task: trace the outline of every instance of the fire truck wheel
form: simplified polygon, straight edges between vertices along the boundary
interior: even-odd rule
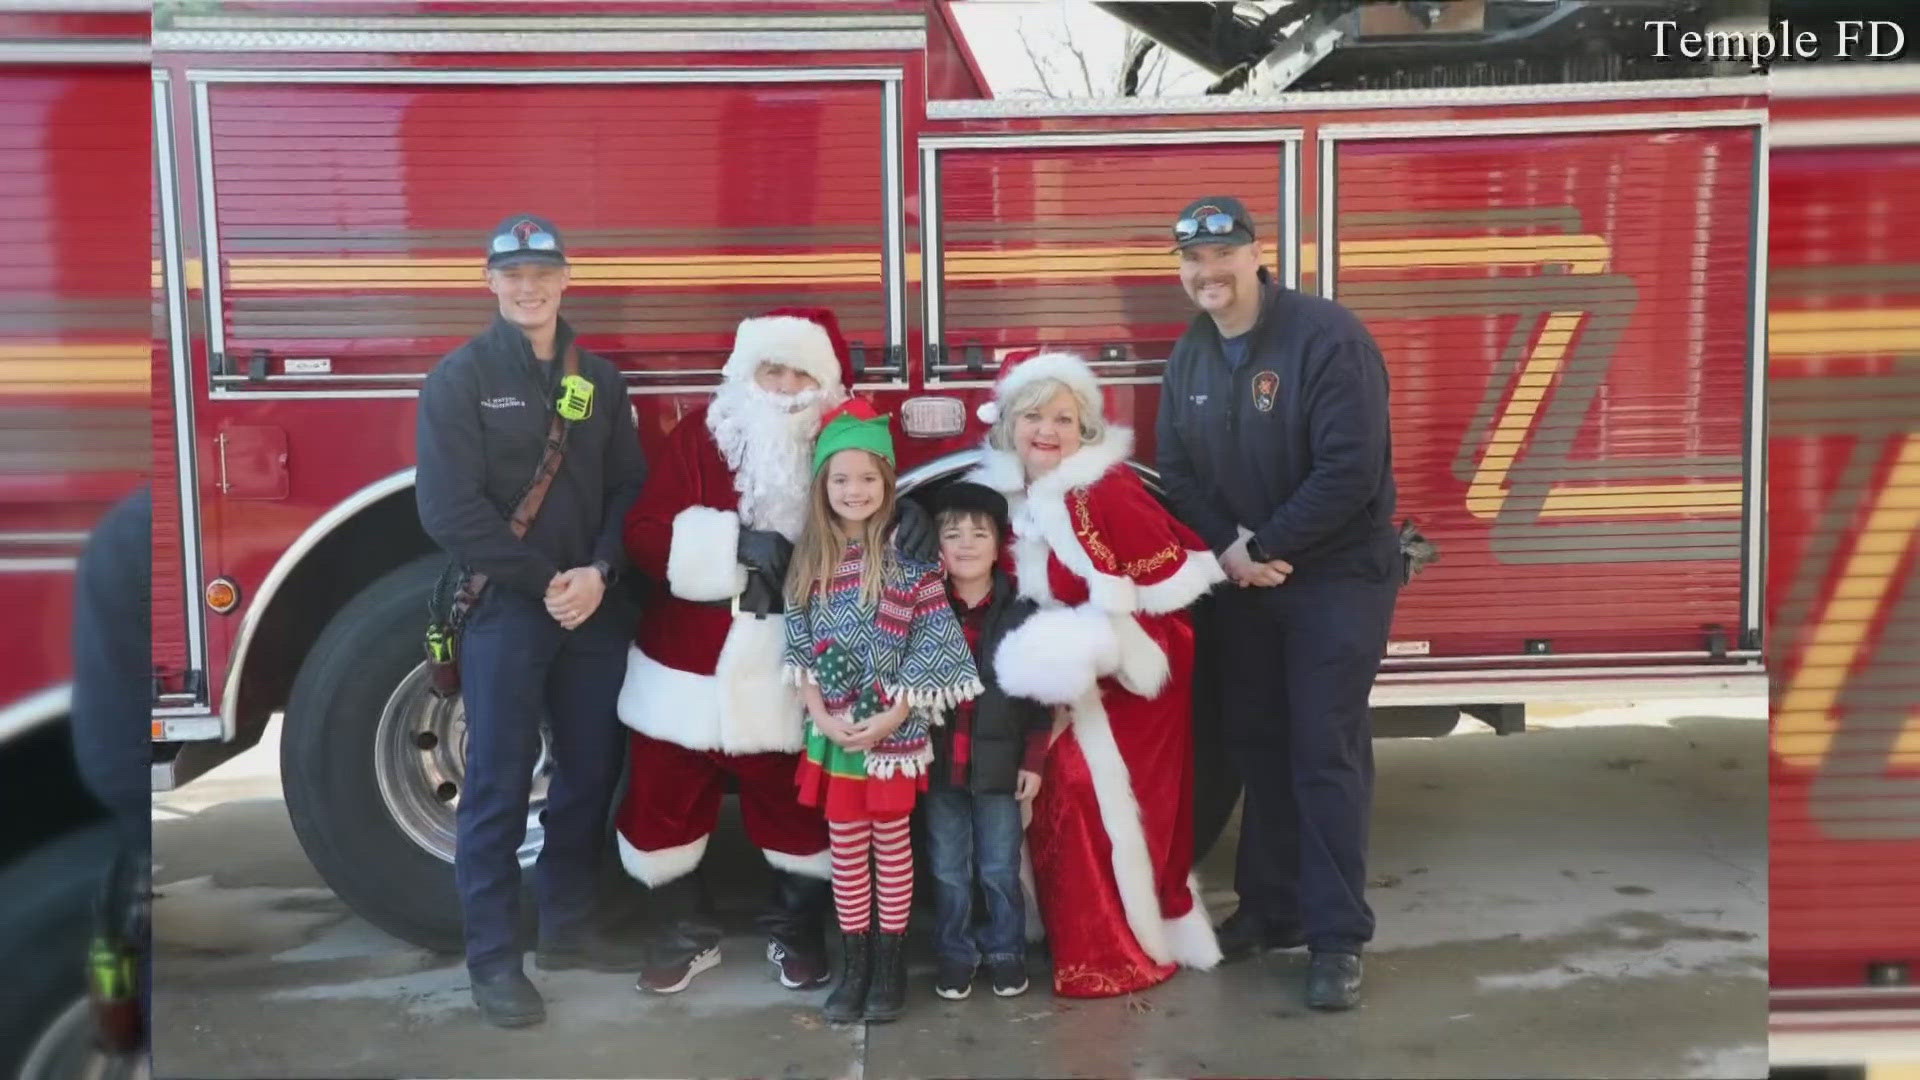
[[[282,736],[282,782],[292,824],[308,858],[332,890],[359,916],[399,939],[437,952],[458,953],[462,946],[460,910],[453,875],[454,816],[464,776],[464,712],[460,701],[444,702],[430,694],[421,650],[428,596],[444,563],[438,555],[424,557],[391,571],[349,602],[330,622],[303,663],[290,694]],[[520,852],[522,866],[531,866],[543,838],[537,817],[544,804],[548,758],[543,749],[537,771],[527,837]]]

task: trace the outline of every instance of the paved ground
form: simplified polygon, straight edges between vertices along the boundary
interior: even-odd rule
[[[1152,1076],[1758,1076],[1766,1074],[1764,701],[1741,699],[1536,711],[1526,736],[1499,738],[1471,719],[1446,739],[1380,741],[1373,871],[1379,927],[1364,1008],[1342,1015],[1311,1014],[1300,1001],[1301,954],[1276,954],[1209,973],[1189,973],[1132,1000],[1056,1001],[1036,960],[1034,989],[1022,998],[943,1002],[930,993],[931,961],[921,958],[904,1020],[867,1029],[824,1026],[813,1009],[826,993],[791,994],[772,981],[747,921],[756,894],[722,899],[741,932],[722,947],[728,961],[677,998],[640,997],[624,976],[535,973],[549,1001],[549,1023],[533,1031],[498,1032],[477,1020],[460,964],[402,946],[344,911],[301,855],[277,792],[277,746],[268,744],[155,804],[157,907],[156,1075],[210,1077]],[[1232,828],[1201,870],[1215,917],[1231,906]],[[743,845],[718,845],[716,858],[750,859]]]

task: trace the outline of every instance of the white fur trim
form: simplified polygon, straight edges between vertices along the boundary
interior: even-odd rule
[[[1046,379],[1054,379],[1066,384],[1091,410],[1100,411],[1103,407],[1103,398],[1097,377],[1083,358],[1074,353],[1049,351],[1037,354],[1021,362],[999,379],[994,388],[994,402],[1010,400],[1026,387]]]
[[[1153,614],[1162,614],[1186,608],[1228,577],[1215,555],[1209,550],[1188,549],[1180,568],[1171,576],[1152,585],[1139,586],[1137,590],[1139,610]]]
[[[799,369],[812,377],[822,387],[834,392],[841,389],[843,382],[840,363],[826,330],[817,323],[801,317],[783,315],[748,318],[738,325],[733,349],[723,369],[723,376],[729,380],[750,379],[761,364],[770,361]]]
[[[758,618],[748,612],[735,616],[716,665],[719,716],[718,749],[730,754],[798,751],[804,747],[804,704],[798,693],[784,681],[785,620],[777,616]]]
[[[997,402],[990,400],[983,403],[976,408],[975,413],[980,421],[990,426],[997,423],[1001,411]]]
[[[832,863],[830,847],[811,855],[799,856],[762,847],[762,854],[770,865],[777,869],[799,875],[822,880],[831,880]]]
[[[1139,808],[1128,769],[1112,733],[1109,719],[1096,690],[1074,705],[1073,727],[1091,776],[1102,824],[1110,843],[1112,868],[1127,922],[1143,952],[1158,963],[1170,963],[1173,958],[1158,900],[1155,876]]]
[[[1210,970],[1220,963],[1222,954],[1205,906],[1202,902],[1197,882],[1190,875],[1188,885],[1194,905],[1187,914],[1174,919],[1163,920],[1165,936],[1172,959],[1185,967],[1200,970]]]
[[[1147,632],[1134,614],[1112,616],[1118,646],[1117,679],[1126,689],[1144,698],[1155,698],[1163,688],[1170,674],[1169,660],[1162,648]]]
[[[700,602],[730,599],[740,594],[746,583],[746,570],[736,560],[739,520],[735,512],[696,505],[679,512],[673,521],[667,569],[667,581],[673,594],[685,600]]]
[[[698,866],[706,849],[709,837],[704,835],[688,843],[655,851],[640,851],[623,835],[615,833],[623,866],[630,875],[650,887],[656,887],[680,878]]]
[[[1005,495],[1012,496],[1023,492],[1026,484],[1023,469],[1015,453],[995,449],[989,444],[983,443],[978,463],[965,476],[966,480],[987,486]]]
[[[1048,608],[1036,612],[1002,640],[995,652],[995,672],[1004,693],[1049,704],[1074,703],[1093,691],[1097,677],[1114,671],[1121,656],[1112,620],[1099,611],[1085,606],[1076,608]]]
[[[629,646],[627,670],[618,698],[617,713],[622,722],[639,733],[694,750],[718,750],[719,696],[716,678],[669,667],[650,658],[635,646]]]
[[[782,677],[780,650],[784,648],[784,621],[772,618],[761,620],[744,614],[735,618],[713,677],[665,666],[631,645],[617,709],[621,722],[641,733],[691,750],[733,753],[794,752],[804,747],[803,704]]]

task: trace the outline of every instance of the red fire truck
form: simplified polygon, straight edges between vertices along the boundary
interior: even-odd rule
[[[901,416],[904,488],[922,491],[963,471],[984,433],[972,415],[1006,351],[1042,344],[1083,350],[1106,377],[1112,419],[1135,426],[1148,479],[1159,368],[1190,315],[1167,250],[1167,216],[1201,190],[1239,193],[1261,222],[1274,275],[1356,309],[1380,340],[1393,370],[1395,457],[1404,508],[1442,553],[1404,595],[1375,704],[1450,729],[1463,708],[1514,731],[1528,702],[1761,691],[1766,85],[1754,78],[1102,101],[993,100],[946,4],[898,1],[805,6],[581,4],[564,16],[498,5],[228,3],[205,15],[185,9],[156,26],[153,103],[159,236],[152,277],[167,333],[154,352],[157,532],[173,543],[155,574],[156,786],[179,785],[251,744],[282,713],[282,780],[295,831],[320,874],[354,910],[400,938],[440,948],[458,941],[450,858],[463,748],[460,708],[431,698],[419,663],[426,594],[442,562],[416,522],[411,486],[415,393],[430,365],[490,317],[474,239],[489,223],[523,206],[556,216],[579,254],[567,310],[592,346],[621,364],[649,447],[711,389],[738,319],[779,303],[829,304],[841,314],[865,393]],[[1196,706],[1203,843],[1221,830],[1235,797],[1204,700]]]
[[[1824,1066],[1920,1057],[1920,751],[1920,669],[1913,663],[1920,630],[1920,244],[1912,192],[1920,180],[1920,67],[1904,65],[1874,71],[1851,66],[1816,72],[1777,70],[1772,77],[1768,291],[1770,308],[1768,650],[1773,686],[1770,824],[1770,970],[1773,987],[1773,1056],[1777,1064]]]
[[[79,1076],[90,1043],[85,961],[95,896],[114,850],[113,833],[79,781],[65,720],[70,706],[73,571],[89,531],[107,508],[136,489],[149,464],[151,420],[149,386],[152,340],[144,175],[150,174],[147,15],[142,4],[95,1],[82,12],[55,2],[36,12],[13,3],[0,13],[0,210],[10,249],[0,271],[0,606],[7,662],[0,664],[0,786],[10,810],[0,822],[0,970],[7,971],[11,990],[0,997],[0,1076]]]
[[[746,16],[738,5],[461,5],[402,2],[227,6],[163,24],[160,64],[148,74],[140,3],[53,0],[0,15],[0,203],[13,230],[0,296],[0,390],[8,415],[0,483],[0,597],[14,629],[0,688],[0,787],[33,804],[4,828],[0,958],[33,1007],[0,1019],[39,1032],[45,1076],[74,1048],[86,898],[103,849],[63,765],[72,561],[91,521],[140,480],[149,429],[157,487],[155,786],[182,784],[250,745],[284,712],[287,792],[314,862],[362,914],[403,937],[443,944],[454,919],[446,855],[459,778],[459,715],[423,699],[414,669],[429,553],[407,495],[413,388],[433,359],[486,318],[473,237],[511,208],[546,207],[583,241],[572,316],[625,370],[650,444],[711,384],[733,320],[777,301],[828,301],[856,332],[868,392],[905,415],[912,484],[931,487],[960,468],[979,430],[962,426],[1005,350],[1047,341],[1100,359],[1118,413],[1150,438],[1157,363],[1186,316],[1164,249],[1165,215],[1199,187],[1239,191],[1263,217],[1274,273],[1359,309],[1388,346],[1403,497],[1444,556],[1407,591],[1378,697],[1383,720],[1449,723],[1460,705],[1511,731],[1525,703],[1574,696],[1741,692],[1756,682],[1762,626],[1774,687],[1772,936],[1776,1057],[1815,1065],[1869,1060],[1867,1045],[1920,1030],[1910,978],[1920,955],[1920,730],[1915,723],[1917,313],[1910,194],[1920,179],[1920,82],[1895,70],[1771,81],[1739,80],[1056,103],[993,101],[946,6],[904,2]],[[1234,796],[1203,736],[1209,836]]]

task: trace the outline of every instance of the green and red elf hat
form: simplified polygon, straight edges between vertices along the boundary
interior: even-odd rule
[[[835,453],[847,449],[863,449],[883,458],[891,465],[896,464],[889,415],[879,413],[866,399],[854,397],[841,404],[826,416],[814,447],[813,468],[815,476]]]

